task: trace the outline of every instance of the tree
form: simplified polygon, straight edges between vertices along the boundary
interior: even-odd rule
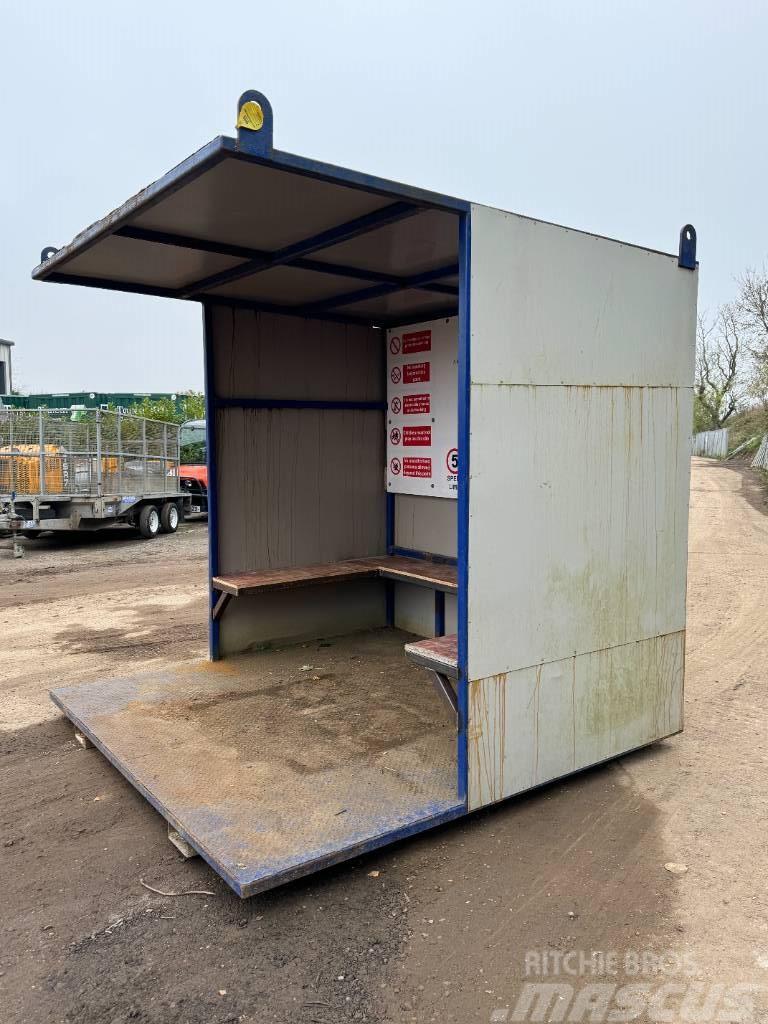
[[[759,401],[768,412],[768,270],[764,265],[760,270],[748,269],[739,280],[739,294],[735,305],[748,352],[752,360],[752,370],[749,390],[752,397]]]
[[[740,407],[747,391],[744,364],[746,353],[743,335],[743,328],[738,304],[728,303],[720,307],[712,320],[700,315],[698,323],[696,351],[694,425],[695,430],[721,429]]]
[[[135,415],[166,422],[181,423],[188,420],[205,418],[205,407],[203,394],[198,392],[189,392],[184,394],[180,392],[176,401],[170,398],[152,399],[146,398],[131,408],[130,412]]]

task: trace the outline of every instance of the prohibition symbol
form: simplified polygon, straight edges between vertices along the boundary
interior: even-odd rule
[[[401,346],[401,340],[397,335],[391,338],[389,346],[391,354],[396,355],[400,352]]]
[[[448,451],[446,458],[446,465],[448,470],[451,474],[456,475],[458,470],[458,452],[457,448],[453,448]]]
[[[393,475],[399,475],[401,470],[401,464],[399,458],[392,458],[390,462],[390,470]]]
[[[398,397],[394,397],[391,402],[390,405],[391,412],[395,415],[399,415],[401,411],[402,407],[402,400]]]
[[[401,380],[402,374],[400,367],[396,366],[392,368],[390,376],[391,380],[394,384],[398,384]]]
[[[400,444],[401,436],[401,431],[397,428],[393,428],[390,433],[390,440],[391,444],[396,445]]]

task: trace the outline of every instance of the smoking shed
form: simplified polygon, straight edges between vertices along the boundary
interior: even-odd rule
[[[44,251],[36,279],[199,301],[203,310],[209,471],[210,661],[52,691],[53,701],[167,819],[174,838],[200,854],[243,896],[430,827],[675,733],[682,728],[688,487],[697,273],[693,227],[683,227],[678,253],[663,253],[372,177],[274,150],[272,108],[262,94],[248,91],[237,104],[237,138],[217,138],[62,249]]]

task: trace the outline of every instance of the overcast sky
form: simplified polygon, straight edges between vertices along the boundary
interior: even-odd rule
[[[217,134],[234,134],[235,100],[246,87],[266,92],[275,110],[275,147],[442,192],[673,252],[680,226],[689,220],[699,229],[700,307],[711,307],[731,297],[735,275],[768,257],[766,58],[768,4],[763,0],[553,0],[426,0],[331,0],[134,2],[0,0],[0,336],[15,340],[15,385],[27,391],[104,390],[155,391],[202,387],[201,314],[196,304],[30,281],[42,247],[64,243]]]

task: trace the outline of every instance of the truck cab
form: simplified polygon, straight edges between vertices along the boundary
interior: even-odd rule
[[[206,421],[202,419],[185,421],[181,426],[180,445],[180,486],[187,499],[185,503],[185,517],[208,516],[208,480],[206,434]]]

